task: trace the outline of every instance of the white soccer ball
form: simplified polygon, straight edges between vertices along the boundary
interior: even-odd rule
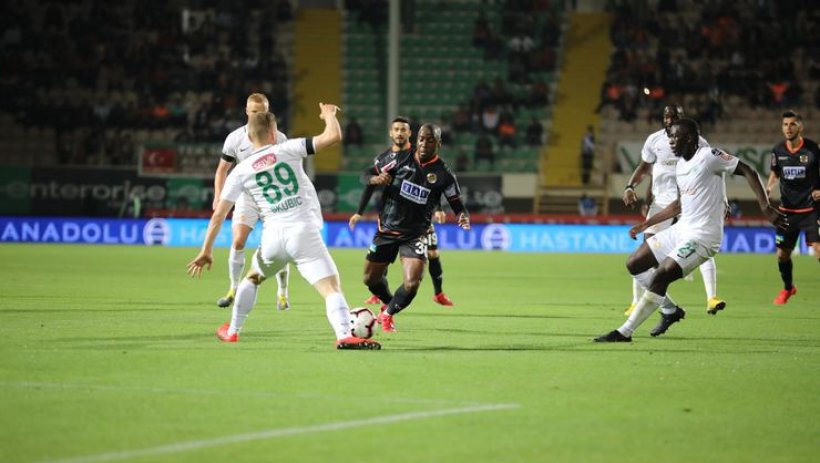
[[[368,339],[372,337],[374,333],[374,327],[376,323],[376,317],[370,309],[366,308],[355,308],[350,311],[351,330],[351,334],[356,337]]]

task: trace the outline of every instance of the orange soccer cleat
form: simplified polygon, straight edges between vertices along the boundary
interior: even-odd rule
[[[369,298],[364,301],[364,304],[377,304],[381,303],[380,299],[375,295],[371,295]]]
[[[433,297],[433,301],[443,306],[454,306],[454,304],[452,300],[447,297],[445,293],[442,292],[437,294]]]
[[[230,322],[226,322],[226,323],[219,327],[216,332],[216,335],[221,341],[234,343],[238,342],[239,336],[237,332],[232,335],[228,336],[228,330],[230,326]]]
[[[796,285],[791,288],[793,289],[785,289],[781,290],[777,296],[773,301],[774,304],[779,305],[783,305],[787,303],[791,296],[795,295],[797,291]]]
[[[393,317],[385,312],[379,313],[378,320],[382,327],[382,332],[394,332],[396,331],[394,323]]]
[[[336,348],[340,350],[380,350],[381,346],[379,343],[370,339],[367,339],[351,336],[344,338],[336,341]]]

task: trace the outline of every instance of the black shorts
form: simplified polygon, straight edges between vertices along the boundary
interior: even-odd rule
[[[434,227],[431,226],[429,232],[425,235],[425,239],[427,246],[427,250],[438,250],[438,239],[437,234]]]
[[[427,258],[427,235],[414,236],[400,235],[391,235],[376,233],[370,246],[366,259],[369,261],[379,263],[391,263],[395,261],[397,254],[409,258],[416,258],[426,262]]]
[[[818,221],[818,212],[815,210],[810,212],[800,213],[792,213],[786,212],[789,224],[786,230],[782,233],[778,231],[776,234],[776,247],[784,249],[794,249],[796,245],[801,231],[805,232],[806,242],[808,244],[820,242],[820,221]]]

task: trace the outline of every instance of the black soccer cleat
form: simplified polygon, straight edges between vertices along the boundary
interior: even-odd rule
[[[633,338],[625,336],[618,331],[614,330],[606,334],[595,338],[594,337],[594,342],[631,342]]]
[[[650,332],[650,336],[655,337],[660,336],[666,332],[672,324],[676,323],[685,318],[686,312],[680,307],[676,306],[676,310],[671,314],[665,314],[661,313],[661,320]]]

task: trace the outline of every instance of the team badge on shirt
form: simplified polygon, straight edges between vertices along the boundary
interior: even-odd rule
[[[437,179],[437,177],[435,173],[428,173],[426,177],[428,183],[436,183]]]
[[[801,163],[808,163],[809,159],[808,155],[800,155],[800,157],[799,159]]]

